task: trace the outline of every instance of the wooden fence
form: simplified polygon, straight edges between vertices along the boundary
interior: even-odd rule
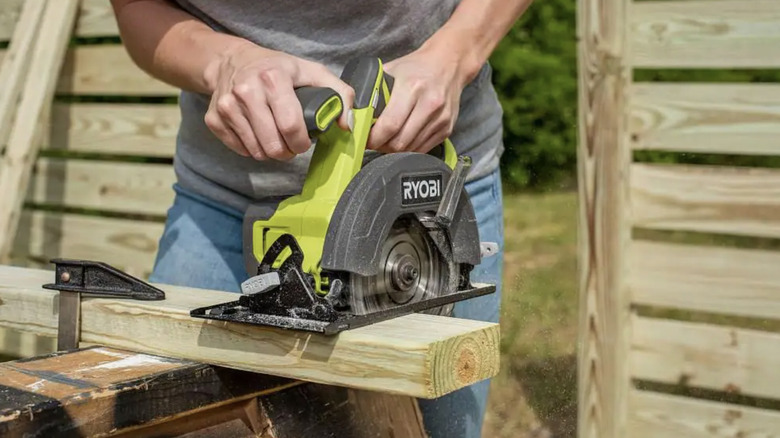
[[[172,201],[174,176],[171,164],[180,115],[175,102],[177,90],[148,76],[134,65],[118,40],[118,29],[108,0],[82,0],[75,31],[77,42],[69,49],[57,88],[57,98],[51,110],[48,134],[34,170],[12,256],[13,263],[26,265],[47,264],[48,259],[58,256],[101,260],[145,277],[151,270],[166,211]],[[23,0],[3,0],[0,4],[0,42],[10,40]]]
[[[780,155],[780,83],[645,83],[632,81],[636,69],[770,69],[780,67],[780,0],[639,1],[611,0],[578,0],[580,132],[579,156],[581,293],[579,361],[579,436],[600,438],[711,437],[780,437],[780,252],[774,251],[780,234],[780,168],[641,163],[634,159],[638,151],[771,156]],[[739,242],[739,246],[716,246],[713,242]]]

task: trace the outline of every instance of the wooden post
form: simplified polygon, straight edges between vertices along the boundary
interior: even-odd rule
[[[37,155],[42,137],[39,122],[51,102],[78,8],[79,0],[50,0],[46,4],[40,27],[41,30],[34,45],[31,64],[26,78],[14,124],[11,130],[5,154],[0,162],[0,241],[0,261],[8,258],[17,228],[19,218],[33,164]]]
[[[1,154],[11,128],[12,116],[16,108],[17,101],[30,65],[30,58],[33,52],[32,48],[39,30],[41,16],[46,5],[45,0],[27,0],[22,4],[20,15],[12,36],[8,51],[0,65],[0,84],[4,84],[0,88],[0,154]]]
[[[631,77],[626,38],[630,0],[578,0],[579,110],[579,135],[578,158],[579,186],[580,336],[578,352],[579,360],[579,420],[578,429],[580,438],[621,438],[626,436],[627,400],[629,381],[627,354],[630,337],[630,321],[629,298],[625,285],[624,263],[630,231],[628,219],[628,172],[629,162],[627,101]]]

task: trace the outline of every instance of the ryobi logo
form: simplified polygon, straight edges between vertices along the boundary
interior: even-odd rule
[[[442,181],[442,173],[421,175],[402,177],[402,205],[410,205],[430,203],[438,203],[441,199],[442,193],[441,189]]]

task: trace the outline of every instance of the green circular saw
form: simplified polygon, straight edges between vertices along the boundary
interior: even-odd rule
[[[356,91],[350,118],[350,130],[343,130],[333,123],[343,112],[342,103],[337,93],[331,89],[306,87],[296,90],[310,135],[317,140],[301,193],[277,202],[260,203],[250,206],[244,217],[244,249],[246,266],[251,278],[242,284],[240,300],[192,310],[192,316],[312,331],[330,334],[413,312],[449,315],[455,302],[495,292],[495,285],[472,285],[469,274],[484,256],[495,252],[496,244],[480,243],[475,214],[463,184],[471,162],[467,156],[458,157],[449,139],[428,154],[400,153],[381,155],[364,164],[366,145],[371,127],[384,109],[391,95],[394,80],[383,72],[381,60],[374,58],[359,58],[347,64],[341,78]]]

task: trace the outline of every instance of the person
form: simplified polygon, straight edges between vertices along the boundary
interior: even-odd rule
[[[300,0],[292,2],[264,0],[111,0],[123,42],[134,62],[149,74],[183,90],[180,96],[181,122],[174,161],[176,197],[168,213],[151,281],[236,292],[246,275],[242,257],[241,218],[250,203],[300,193],[312,148],[293,89],[302,86],[330,87],[338,92],[349,109],[355,93],[337,77],[348,60],[360,56],[376,56],[385,61],[384,69],[396,79],[391,99],[370,132],[368,148],[383,154],[404,151],[427,152],[449,136],[460,154],[470,155],[473,162],[466,187],[474,206],[482,241],[504,242],[499,160],[502,150],[502,111],[491,81],[489,54],[533,0],[333,0]],[[434,400],[420,402],[426,429],[432,437],[479,437],[489,388],[486,381]],[[498,322],[502,260],[501,250],[473,270],[473,281],[496,283],[498,293],[455,304],[454,316]],[[347,130],[347,111],[337,123]]]

